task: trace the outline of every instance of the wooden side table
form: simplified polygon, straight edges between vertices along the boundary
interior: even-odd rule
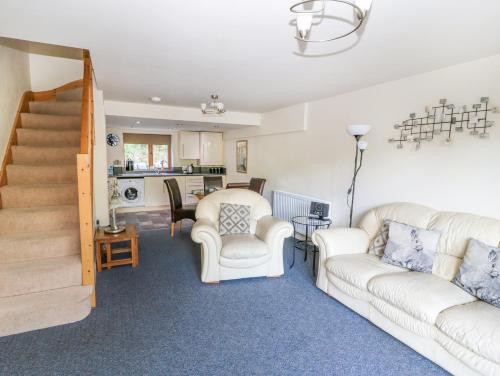
[[[126,224],[126,230],[117,234],[106,234],[103,229],[99,228],[96,232],[95,238],[96,246],[97,272],[101,272],[103,267],[107,267],[109,269],[114,266],[131,264],[133,268],[139,264],[138,251],[138,233],[134,224]],[[130,248],[112,248],[112,243],[125,242],[130,241]],[[131,253],[129,258],[114,259],[111,257],[115,254],[127,253],[126,252]],[[102,253],[106,252],[106,262],[102,264]],[[105,245],[104,249],[101,245]]]

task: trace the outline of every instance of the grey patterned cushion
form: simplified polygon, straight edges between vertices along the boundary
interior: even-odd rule
[[[235,204],[221,203],[220,209],[219,226],[219,231],[220,235],[233,234],[250,234],[250,211],[251,207],[246,205],[239,205]]]
[[[441,233],[437,231],[432,231],[415,227],[409,225],[391,221],[389,225],[389,238],[382,259],[385,262],[394,265],[401,266],[416,271],[428,273],[432,273],[433,260]]]
[[[466,253],[458,273],[452,282],[474,296],[484,301],[500,308],[500,248],[489,246],[475,239],[470,239]]]
[[[390,220],[384,220],[382,225],[379,231],[373,239],[370,244],[368,252],[372,254],[376,255],[380,257],[383,256],[385,250],[389,235],[389,228]]]

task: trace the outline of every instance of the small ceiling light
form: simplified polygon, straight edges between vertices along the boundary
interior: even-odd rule
[[[327,42],[336,40],[347,36],[353,33],[361,27],[367,16],[367,14],[371,7],[372,0],[354,0],[350,1],[344,0],[306,0],[293,5],[289,10],[296,15],[296,24],[297,32],[296,39],[306,42]],[[313,18],[317,17],[338,19],[339,18],[336,14],[329,15],[325,15],[326,1],[344,4],[352,7],[355,14],[354,27],[348,32],[325,39],[309,39],[310,32],[313,25]],[[320,8],[314,6],[319,3],[322,4]],[[322,23],[320,22],[314,24],[316,25]],[[340,21],[344,21],[344,19],[340,19]]]
[[[136,125],[140,125],[141,124],[141,120],[140,122],[139,120],[135,122]]]
[[[201,103],[200,107],[203,114],[208,115],[222,115],[226,112],[225,107],[223,103],[219,100],[219,96],[217,94],[213,94],[209,97],[211,98],[211,102],[207,104],[208,103]]]
[[[149,98],[151,102],[156,103],[160,103],[162,100],[162,98],[157,96],[153,96]]]

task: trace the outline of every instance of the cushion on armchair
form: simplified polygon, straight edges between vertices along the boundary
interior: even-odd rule
[[[221,203],[220,206],[219,227],[219,231],[220,235],[237,234],[250,234],[250,215],[251,207],[247,205],[242,205],[225,203]]]

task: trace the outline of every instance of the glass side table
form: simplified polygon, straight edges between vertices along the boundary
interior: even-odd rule
[[[320,218],[312,216],[296,216],[291,219],[294,229],[294,245],[292,262],[290,268],[294,267],[295,261],[295,250],[305,251],[304,261],[307,261],[307,255],[310,250],[313,254],[313,275],[316,275],[316,266],[315,268],[316,255],[318,252],[317,247],[311,242],[311,236],[314,231],[318,229],[328,229],[332,223],[331,219],[327,218]],[[305,235],[305,239],[298,239],[297,234]]]

